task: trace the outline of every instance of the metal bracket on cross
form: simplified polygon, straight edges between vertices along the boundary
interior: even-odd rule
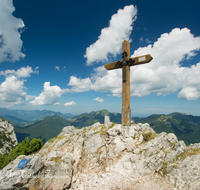
[[[127,57],[127,52],[124,51],[122,54],[122,58],[123,62],[122,60],[123,72],[123,82],[126,82],[126,73],[127,59],[126,61]]]
[[[127,65],[134,66],[134,64],[135,60],[130,58],[127,60],[127,52],[124,51],[122,55],[122,61],[118,61],[115,65],[115,69],[121,68],[124,66],[122,65]]]
[[[115,65],[116,70],[118,68],[123,68],[123,82],[126,82],[126,66],[129,65],[127,66],[132,65],[133,66],[135,61],[136,60],[134,60],[130,58],[127,60],[127,57],[128,55],[126,51],[125,50],[122,54],[122,61],[118,61]]]

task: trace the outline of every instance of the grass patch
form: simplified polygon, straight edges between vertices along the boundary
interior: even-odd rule
[[[55,157],[57,158],[51,158],[51,161],[57,162],[61,162],[62,161],[62,157],[60,156]]]
[[[188,150],[187,150],[183,153],[182,153],[177,156],[176,155],[176,160],[175,161],[179,159],[183,160],[188,157],[191,156],[196,155],[200,153],[200,148],[192,148]]]
[[[69,139],[64,143],[69,143],[73,142],[73,141],[72,137],[71,139]]]
[[[200,152],[200,148],[192,148],[189,150],[187,150],[183,153],[187,156],[190,156],[199,154]]]
[[[100,154],[101,155],[102,151],[99,150],[103,147],[105,146],[102,146],[97,149],[97,154]],[[101,153],[100,152],[101,152]]]
[[[40,178],[37,178],[36,183],[34,184],[39,185],[41,181]]]
[[[102,126],[100,134],[102,135],[100,136],[102,136],[106,135],[107,131],[112,128],[117,124],[113,122],[111,126],[107,129],[106,128],[104,125]]]
[[[56,139],[60,140],[66,137],[67,136],[57,136]]]
[[[48,147],[48,152],[52,152],[50,151],[53,150],[53,147]]]
[[[168,173],[167,170],[168,163],[167,162],[163,162],[163,164],[161,170],[160,171],[164,174],[162,175],[166,175]]]
[[[98,127],[96,127],[92,130],[95,131],[99,129],[99,125]]]
[[[56,140],[58,141],[56,143],[60,140],[64,138],[65,137],[67,136],[57,136],[53,138],[48,140],[47,142],[50,143],[46,145],[42,148],[45,149]]]
[[[54,138],[48,140],[49,143],[53,143],[56,137]]]
[[[176,144],[177,143],[170,143],[171,147],[172,145],[172,150],[173,150]]]
[[[165,150],[161,150],[166,154],[170,153],[169,152]]]
[[[113,122],[110,128],[114,127],[114,126],[117,124]]]
[[[102,131],[104,131],[106,129],[105,125],[102,125],[101,130]]]
[[[184,153],[182,153],[176,156],[177,161],[179,158],[183,159],[187,158],[186,157]]]
[[[170,142],[171,146],[175,146],[175,143],[171,143]]]
[[[60,140],[64,138],[66,136],[56,136],[54,139],[55,144],[56,143]]]
[[[143,135],[143,140],[146,142],[151,141],[149,140],[155,139],[157,135],[154,133],[150,132]]]

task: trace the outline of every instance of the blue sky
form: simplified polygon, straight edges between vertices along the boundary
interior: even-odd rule
[[[120,113],[122,105],[121,94],[122,77],[121,70],[106,71],[103,66],[110,62],[121,60],[121,45],[124,40],[130,41],[131,57],[147,54],[152,54],[153,60],[149,63],[131,68],[131,106],[132,116],[147,116],[153,114],[168,114],[176,111],[200,116],[200,39],[199,10],[200,2],[195,0],[187,1],[151,1],[127,0],[119,1],[109,0],[94,1],[36,0],[0,0],[0,107],[9,109],[40,110],[45,109],[67,113],[77,114],[104,109]]]

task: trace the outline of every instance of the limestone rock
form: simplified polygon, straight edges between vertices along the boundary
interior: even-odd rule
[[[134,151],[134,150],[136,147],[135,142],[132,137],[129,137],[124,140],[126,149],[128,152]]]
[[[121,134],[122,132],[122,128],[121,124],[116,124],[115,126],[107,131],[107,134],[110,136],[116,136]]]
[[[193,148],[200,148],[200,143],[196,143],[194,144],[190,144],[190,146],[188,147]]]
[[[100,135],[99,133],[97,134],[96,134],[92,136],[85,141],[84,146],[86,150],[87,154],[89,154],[96,153],[99,148],[103,146],[105,146],[105,142],[104,141]]]
[[[71,182],[73,171],[73,159],[69,154],[62,157],[63,158],[51,159],[54,161],[46,162],[45,163],[45,168],[41,173],[39,176],[39,181],[32,181],[33,187],[37,189],[50,189],[61,190],[69,188],[71,184]]]
[[[177,188],[184,190],[191,189],[191,190],[195,189],[199,189],[200,185],[200,154],[186,158],[182,163],[181,162],[177,169],[174,168],[168,175],[169,178],[172,183]]]
[[[47,142],[43,148],[38,153],[28,156],[21,156],[4,168],[0,173],[0,189],[27,189],[48,190],[53,189],[58,190],[71,189],[103,190],[120,189],[147,189],[151,190],[182,189],[198,189],[200,185],[199,177],[200,175],[200,154],[187,157],[187,153],[191,150],[198,152],[200,149],[200,144],[193,144],[187,147],[183,141],[178,141],[177,137],[172,133],[168,134],[164,132],[158,134],[147,124],[136,124],[129,126],[130,130],[127,136],[127,126],[122,126],[119,124],[114,125],[110,122],[105,124],[95,123],[94,125],[80,129],[76,129],[72,126],[63,128],[62,132],[56,137]],[[28,165],[26,169],[18,169],[17,165],[22,158],[30,158],[31,165]],[[21,177],[23,171],[26,176],[33,174],[29,178]]]
[[[59,135],[59,136],[63,136],[73,132],[77,129],[73,126],[67,126],[63,128],[62,131]]]
[[[28,183],[31,178],[37,177],[38,172],[42,169],[44,165],[40,157],[38,156],[27,156],[22,155],[17,158],[12,162],[2,169],[1,173],[0,174],[0,189],[13,189],[22,187],[26,184]],[[28,166],[23,169],[19,169],[18,166],[18,165],[21,160],[22,159],[26,159],[30,160],[27,165]]]
[[[148,167],[154,171],[158,172],[162,167],[163,165],[165,154],[162,150],[159,152],[159,153],[150,157],[145,161],[147,163],[145,163],[147,167]]]
[[[107,155],[106,151],[106,147],[104,146],[99,149],[100,160],[101,160],[105,159]]]
[[[140,134],[139,139],[137,142],[137,144],[141,144],[143,142],[143,138],[144,139],[142,134]]]
[[[53,146],[56,147],[60,147],[64,145],[68,140],[70,138],[67,137],[65,137],[61,139]]]
[[[117,155],[121,153],[122,151],[126,149],[125,142],[124,144],[119,136],[117,136],[113,142],[114,142],[115,146],[114,150],[114,154]]]
[[[90,127],[90,129],[86,134],[87,138],[88,138],[92,135],[96,134],[101,131],[101,127],[102,125],[98,122],[94,124]]]
[[[14,133],[14,128],[12,124],[8,121],[4,119],[0,118],[0,154],[8,154],[17,144],[18,143],[15,132]]]

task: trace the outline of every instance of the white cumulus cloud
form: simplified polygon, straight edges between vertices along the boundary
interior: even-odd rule
[[[130,76],[131,74],[131,96],[138,97],[146,96],[152,93],[159,95],[166,95],[170,93],[178,93],[178,97],[184,99],[191,100],[195,100],[200,98],[200,62],[190,67],[182,66],[183,61],[187,61],[189,62],[191,58],[197,54],[200,49],[200,37],[196,37],[192,34],[188,28],[178,29],[180,28],[175,28],[169,33],[165,33],[160,36],[157,41],[152,44],[145,47],[140,47],[133,53],[131,57],[142,56],[140,55],[151,54],[153,60],[149,63],[141,65],[131,67]],[[71,84],[73,91],[78,91],[80,86],[84,86],[87,79],[87,91],[90,90],[105,92],[111,92],[113,96],[121,97],[122,89],[122,70],[120,69],[108,71],[102,66],[97,68],[90,78],[84,79],[78,79],[75,77],[73,77],[73,81],[78,81],[78,87],[72,83]],[[84,91],[84,88],[81,89]]]
[[[22,67],[16,71],[14,70],[12,70],[0,71],[0,75],[8,76],[13,75],[17,77],[18,78],[26,78],[32,76],[29,74],[36,73],[34,74],[39,74],[39,70],[37,69],[40,67],[36,67],[34,71],[32,68],[33,67],[28,66],[26,67]]]
[[[97,96],[94,100],[99,102],[103,102],[104,100],[102,98],[98,97]]]
[[[72,89],[69,91],[74,92],[82,92],[90,90],[91,88],[92,83],[90,79],[88,78],[84,79],[80,79],[74,76],[72,76],[71,75],[70,80],[68,84],[70,86],[72,86]]]
[[[20,80],[16,78],[18,77],[12,76],[8,76],[5,81],[0,85],[0,100],[4,102],[7,102],[15,104],[19,104],[26,100],[26,94],[27,94],[24,90],[24,84],[25,80]]]
[[[58,102],[54,103],[54,105],[61,105],[59,104],[61,103]]]
[[[191,87],[185,87],[187,88],[183,88],[180,92],[178,96],[179,98],[183,99],[192,100],[196,100],[200,98],[200,89],[195,88]]]
[[[76,103],[73,101],[69,102],[68,102],[63,105],[65,106],[76,106]]]
[[[130,41],[129,37],[133,28],[132,26],[134,21],[136,20],[137,10],[136,6],[131,5],[129,6],[125,6],[124,9],[119,9],[117,13],[112,16],[108,27],[101,30],[101,34],[96,42],[88,47],[84,56],[87,60],[87,65],[92,65],[93,62],[98,62],[108,60],[108,56],[111,55],[116,56],[121,50],[121,45],[122,43],[125,39]]]
[[[51,86],[50,87],[50,82],[45,82],[44,84],[44,88],[43,90],[38,97],[34,97],[36,98],[32,101],[30,101],[31,104],[35,106],[38,105],[48,105],[56,103],[58,99],[60,99],[62,95],[63,94],[69,91],[67,90],[69,89],[62,89],[58,86],[57,85]]]
[[[200,68],[199,64],[195,65],[191,67],[185,67],[181,66],[183,61],[190,58],[196,54],[194,52],[200,51],[200,37],[194,37],[194,35],[190,33],[190,30],[186,28],[180,29],[175,27],[170,33],[166,33],[162,34],[160,38],[152,45],[145,47],[138,48],[131,57],[147,54],[151,54],[153,58],[151,62],[147,64],[134,67],[131,68],[131,86],[131,95],[139,97],[147,95],[151,93],[157,93],[157,95],[164,95],[175,92],[178,92],[179,89],[189,87],[198,87],[200,85],[199,78]]]
[[[14,104],[23,104],[32,97],[31,95],[27,95],[26,88],[24,85],[24,84],[26,81],[25,77],[26,78],[30,77],[32,73],[37,74],[39,73],[38,68],[37,66],[34,71],[32,68],[33,67],[26,66],[28,67],[22,67],[16,71],[14,70],[10,70],[0,71],[0,76],[5,76],[5,81],[0,84],[0,103],[3,104],[12,106]]]
[[[25,26],[23,21],[19,18],[15,18],[12,14],[14,12],[15,8],[13,5],[13,1],[11,0],[1,0],[0,3],[0,62],[6,61],[10,61],[14,62],[19,60],[25,56],[21,51],[22,45],[23,44],[21,39],[20,38],[20,32],[19,30],[23,28]]]

